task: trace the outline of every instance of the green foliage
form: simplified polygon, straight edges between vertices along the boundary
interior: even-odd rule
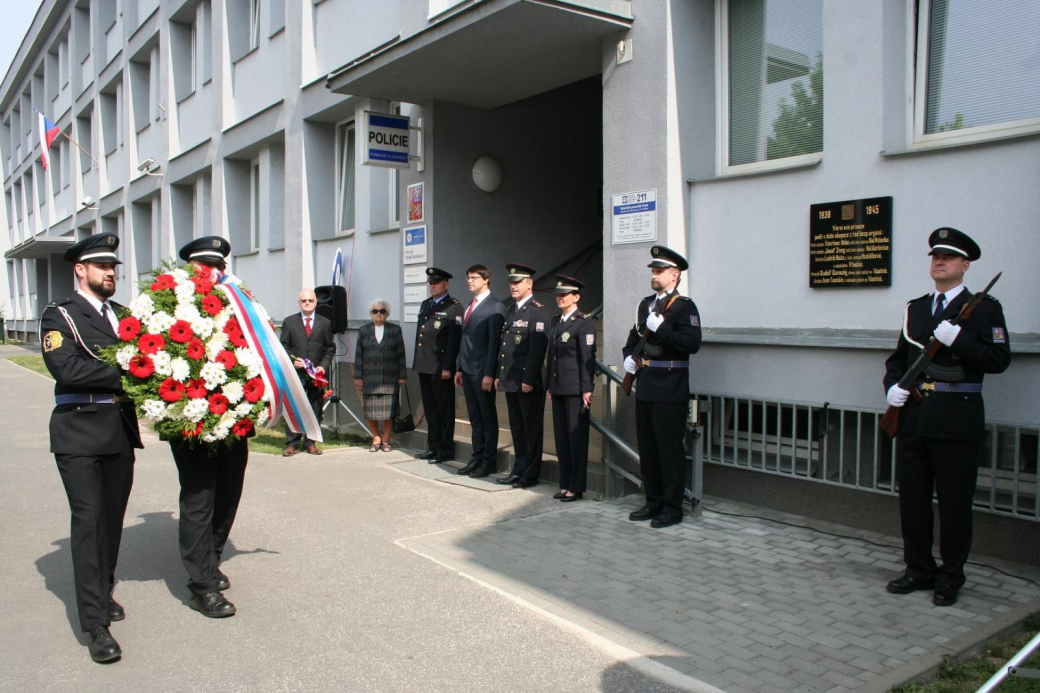
[[[809,92],[801,80],[792,83],[791,102],[781,98],[779,114],[773,123],[773,134],[767,140],[767,160],[794,156],[822,151],[823,145],[823,61],[821,53],[809,73]]]
[[[249,440],[249,449],[251,453],[261,453],[277,455],[281,455],[285,447],[285,434],[274,428],[259,430],[257,435]],[[358,447],[365,447],[369,446],[369,441],[358,436],[348,434],[340,436],[331,435],[326,432],[324,441],[319,445],[322,449],[327,450],[339,448]]]
[[[952,120],[942,124],[938,128],[937,132],[945,132],[962,129],[968,126],[965,121],[964,114],[959,111]]]

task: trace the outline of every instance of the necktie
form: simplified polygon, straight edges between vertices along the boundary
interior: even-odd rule
[[[465,315],[464,321],[467,326],[472,312],[477,302],[476,298],[474,298],[468,308]]]
[[[938,325],[945,306],[945,294],[941,293],[936,297],[936,306],[933,315],[933,325],[937,326]]]
[[[311,335],[311,319],[312,318],[309,317],[305,318],[305,332],[308,337]]]

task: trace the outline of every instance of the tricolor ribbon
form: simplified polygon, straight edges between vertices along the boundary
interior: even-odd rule
[[[322,373],[318,373],[317,369],[309,359],[304,358],[302,360],[304,364],[306,373],[311,377],[315,386],[321,388],[326,388],[329,384],[329,382]]]
[[[257,302],[240,287],[227,281],[229,275],[223,275],[216,286],[227,297],[249,345],[262,361],[261,377],[270,394],[269,405],[269,417],[272,422],[283,416],[292,432],[302,433],[310,440],[322,442],[321,427],[310,405],[302,384],[296,374],[292,361],[277,339],[269,322],[261,317]]]

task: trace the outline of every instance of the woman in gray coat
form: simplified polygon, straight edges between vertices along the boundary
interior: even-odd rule
[[[372,321],[359,329],[355,352],[354,370],[355,384],[362,402],[368,426],[373,437],[373,442],[369,452],[391,451],[390,441],[393,415],[393,399],[397,388],[406,383],[406,365],[405,346],[402,331],[399,325],[387,322],[390,306],[385,299],[378,298],[369,303]]]

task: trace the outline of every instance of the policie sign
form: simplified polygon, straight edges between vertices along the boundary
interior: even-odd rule
[[[872,287],[886,287],[891,285],[892,209],[892,196],[810,205],[809,288]]]
[[[361,139],[363,150],[362,163],[367,165],[406,169],[410,167],[410,122],[409,117],[365,111],[362,123]]]

